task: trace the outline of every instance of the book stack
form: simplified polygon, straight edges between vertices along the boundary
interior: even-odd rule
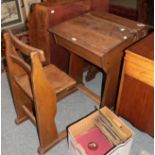
[[[106,138],[111,144],[113,147],[125,142],[129,137],[126,133],[122,131],[122,126],[118,124],[110,117],[105,113],[104,113],[99,110],[98,109],[99,115],[96,119],[95,122],[95,124],[97,127],[103,134]]]

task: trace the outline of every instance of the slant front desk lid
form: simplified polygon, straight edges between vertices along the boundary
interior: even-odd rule
[[[138,31],[137,31],[139,28],[136,22],[133,22],[137,28],[137,30],[129,27],[127,27],[127,23],[123,24],[125,25],[116,22],[115,15],[114,17],[110,14],[106,14],[106,16],[97,16],[91,13],[87,13],[62,23],[50,29],[49,31],[52,32],[60,37],[64,38],[69,41],[73,42],[81,47],[82,47],[88,51],[92,51],[92,52],[100,57],[104,56],[106,53],[129,39],[134,38],[136,41],[136,35]],[[146,26],[145,25],[141,25],[141,29]],[[114,21],[111,21],[113,17]],[[108,15],[110,15],[109,18],[108,20]]]

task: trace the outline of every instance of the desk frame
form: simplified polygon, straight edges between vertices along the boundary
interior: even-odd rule
[[[95,94],[81,85],[79,85],[79,90],[80,90],[93,99],[96,103],[100,104],[101,103],[100,107],[106,106],[112,108],[114,105],[116,95],[117,91],[118,80],[120,68],[121,61],[123,56],[123,49],[131,44],[133,40],[133,38],[129,39],[125,42],[121,44],[110,52],[104,57],[99,57],[95,55],[91,55],[93,54],[88,52],[85,52],[90,54],[86,55],[85,55],[83,51],[85,51],[84,49],[78,46],[72,42],[70,42],[66,40],[55,34],[56,43],[67,49],[71,52],[70,61],[69,71],[69,75],[75,79],[78,83],[82,83],[83,66],[84,62],[83,64],[84,59],[94,64],[102,69],[106,74],[106,81],[104,89],[104,91],[102,90],[101,98],[99,97]],[[76,74],[75,72],[76,69]]]
[[[54,35],[57,44],[69,50],[71,53],[70,59],[69,74],[72,77],[80,84],[82,83],[82,78],[84,62],[83,58],[84,59],[97,66],[103,70],[106,74],[106,81],[104,86],[102,83],[102,90],[101,97],[97,96],[97,95],[86,88],[82,85],[79,86],[79,90],[81,91],[93,99],[96,103],[100,104],[100,107],[106,106],[110,108],[116,107],[115,106],[116,99],[117,93],[117,89],[119,81],[119,75],[121,63],[123,56],[123,50],[130,45],[136,40],[134,36],[130,37],[108,52],[103,56],[100,56],[93,53],[88,50],[83,48],[83,47],[76,44],[76,41],[67,40],[56,33],[52,30],[49,31],[55,34]],[[125,24],[124,25],[127,26],[130,22],[130,24],[129,28],[137,32],[136,26],[137,26],[136,22],[130,21],[124,19],[119,17],[117,21],[114,17],[114,22],[123,25],[123,20],[122,22],[121,19],[123,19]],[[103,16],[95,14],[99,17],[113,21],[112,19],[113,17],[111,14],[110,17],[109,17],[105,15]]]

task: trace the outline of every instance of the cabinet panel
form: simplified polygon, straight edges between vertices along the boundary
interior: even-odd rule
[[[153,136],[154,128],[154,88],[126,74],[125,73],[124,78],[122,85],[122,90],[120,98],[120,103],[119,112],[118,110],[119,115],[123,117],[129,121],[136,127],[142,130],[143,131],[150,133],[149,134]]]
[[[154,50],[153,46],[154,42],[153,43],[154,37],[154,33],[153,33],[141,40],[135,44],[125,51],[125,55],[123,68],[118,96],[117,103],[116,113],[126,119],[134,125],[134,126],[143,131],[146,132],[152,136],[154,135]],[[150,43],[149,45],[148,47],[148,43]]]

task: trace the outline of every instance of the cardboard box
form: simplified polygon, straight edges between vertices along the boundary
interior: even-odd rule
[[[69,153],[72,155],[87,155],[86,151],[83,149],[81,145],[77,142],[76,138],[82,135],[87,133],[91,130],[95,128],[96,128],[95,123],[96,118],[99,116],[99,112],[97,111],[96,111],[83,119],[72,125],[68,128],[68,135]],[[101,112],[105,114],[113,120],[115,124],[116,124],[122,128],[120,129],[128,135],[128,139],[123,143],[116,146],[106,154],[109,155],[129,155],[132,142],[133,137],[133,133],[119,118],[111,111],[106,107],[103,107],[101,110]],[[95,154],[98,155],[100,154]]]

